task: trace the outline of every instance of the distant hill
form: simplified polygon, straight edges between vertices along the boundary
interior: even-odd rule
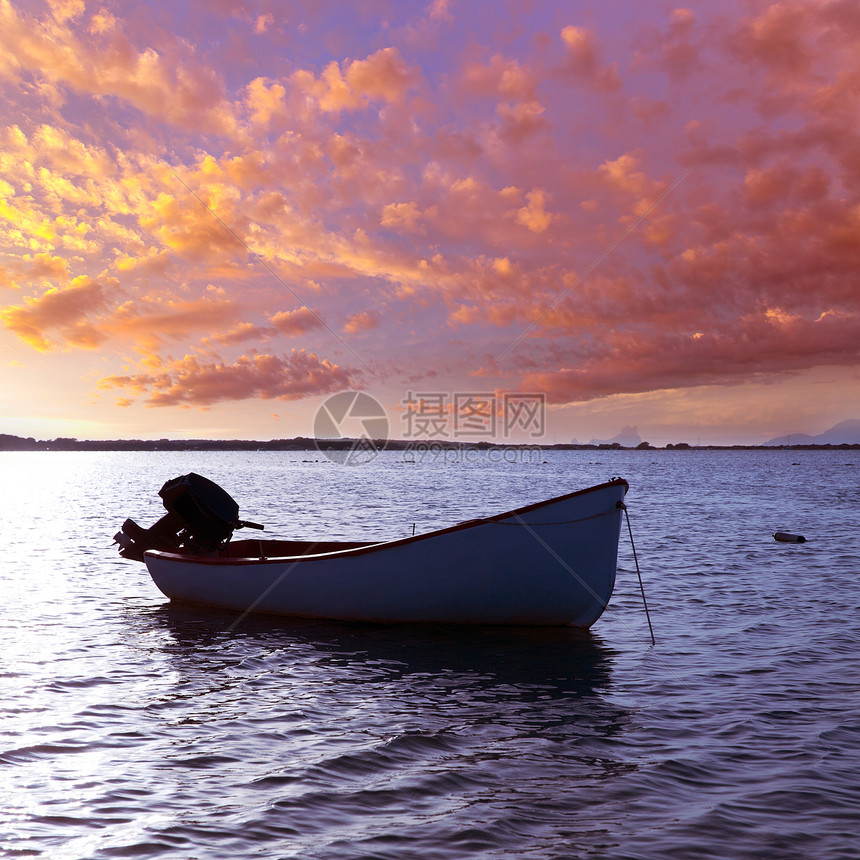
[[[830,444],[834,445],[847,444],[860,444],[860,419],[848,419],[837,424],[819,435],[796,433],[774,438],[764,444],[768,445],[789,445]]]
[[[636,447],[643,441],[638,433],[638,428],[635,426],[623,426],[620,432],[614,438],[603,440],[592,439],[590,444],[595,445],[618,444],[624,447]]]

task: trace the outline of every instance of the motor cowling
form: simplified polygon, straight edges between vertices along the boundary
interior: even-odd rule
[[[190,473],[167,481],[158,492],[167,513],[149,528],[144,528],[128,518],[113,539],[120,545],[119,554],[126,558],[142,561],[144,552],[149,549],[170,550],[187,550],[198,554],[211,553],[231,538],[234,530],[245,526],[263,529],[260,525],[239,520],[239,506],[229,494],[212,481],[195,473]]]

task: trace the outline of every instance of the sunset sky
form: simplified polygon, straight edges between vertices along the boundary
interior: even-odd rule
[[[314,415],[326,396],[347,389],[366,390],[386,407],[393,437],[402,435],[408,394],[541,393],[547,398],[546,442],[610,438],[628,424],[651,442],[760,442],[787,432],[817,433],[860,411],[860,6],[855,0],[660,2],[515,2],[472,0],[313,2],[227,0],[138,2],[0,2],[0,432],[40,438],[279,438],[312,434]]]

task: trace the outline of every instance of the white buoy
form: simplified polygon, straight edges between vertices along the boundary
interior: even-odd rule
[[[785,532],[777,532],[773,534],[773,538],[777,541],[791,543],[802,543],[806,542],[806,538],[804,536]]]

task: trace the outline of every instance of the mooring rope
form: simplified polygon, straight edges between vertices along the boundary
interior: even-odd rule
[[[493,519],[473,520],[460,523],[460,525],[485,523],[489,524],[533,527],[537,526],[558,525],[575,523],[605,516],[615,513],[620,509],[624,511],[639,584],[652,644],[656,643],[646,598],[640,569],[627,506],[623,501],[618,501],[615,508],[595,514],[571,520],[531,523],[522,520],[518,514],[515,522],[507,518],[498,520]]]
[[[618,504],[624,510],[637,574],[644,607],[651,637],[652,645],[656,644],[646,599],[634,541],[631,528],[628,509],[625,503],[621,502]]]

